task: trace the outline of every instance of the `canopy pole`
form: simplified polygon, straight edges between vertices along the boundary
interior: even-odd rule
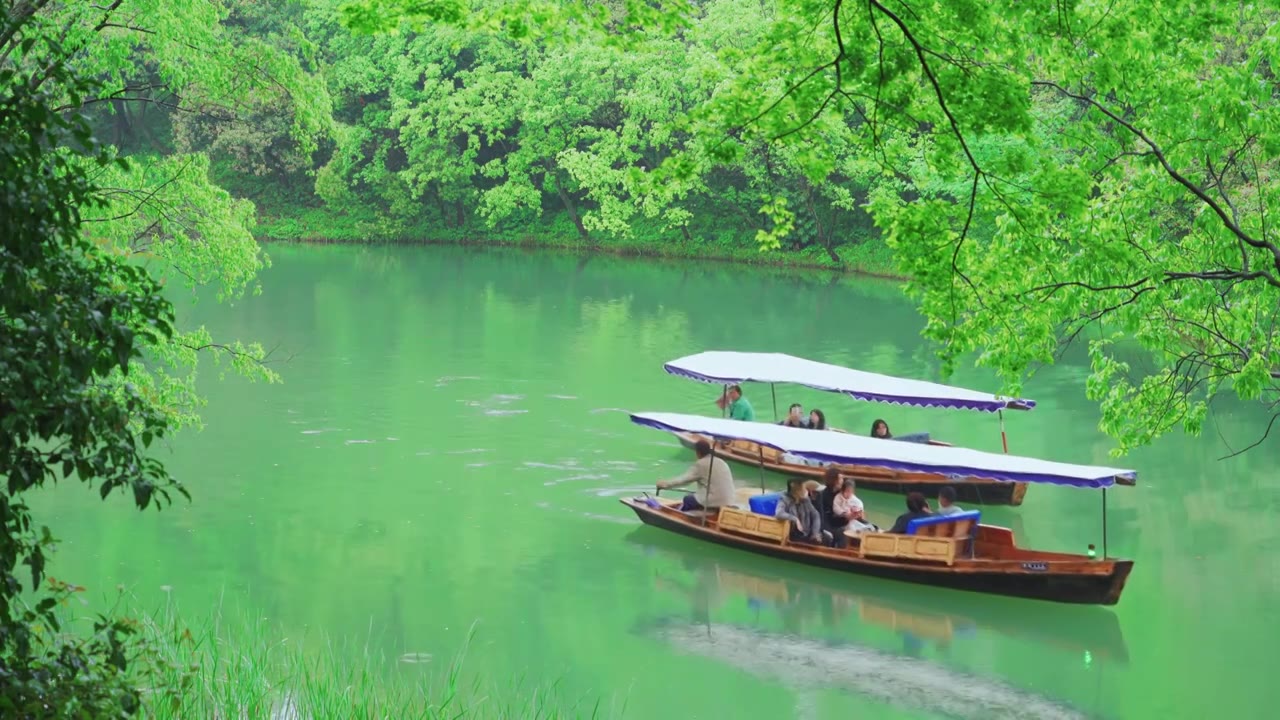
[[[714,462],[716,459],[716,453],[715,449],[716,445],[715,438],[711,444],[711,451],[709,456],[708,473],[706,480],[706,491],[705,496],[708,502],[710,501],[711,480],[714,467]],[[704,504],[702,511],[702,520],[701,524],[705,528],[709,511],[709,507]]]
[[[771,392],[773,408],[773,416],[774,422],[778,422],[778,409],[776,397],[776,383],[770,383]]]
[[[728,412],[727,408],[728,406],[727,394],[729,386],[730,385],[726,384],[722,386],[722,396],[720,404],[722,411],[722,418],[726,417]]]
[[[1003,451],[1006,455],[1009,453],[1006,433],[1004,425],[1003,414],[1002,410],[998,410],[1000,429]]]
[[[760,471],[760,478],[762,495],[765,491],[765,468],[764,466],[765,462],[763,454],[763,445],[757,443],[759,454],[760,463],[759,467]]]
[[[1104,560],[1108,558],[1107,543],[1107,490],[1104,486],[1102,490],[1102,515],[1103,547],[1103,554]]]

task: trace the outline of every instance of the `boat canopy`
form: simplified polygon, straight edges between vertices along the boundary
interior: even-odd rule
[[[970,477],[1009,482],[1043,483],[1088,488],[1106,488],[1118,483],[1131,486],[1136,483],[1136,472],[1132,470],[1071,464],[949,446],[938,446],[867,437],[837,432],[814,430],[685,414],[644,412],[629,414],[634,423],[659,430],[702,434],[725,440],[733,439],[750,441],[817,462],[868,466],[901,471],[934,473],[961,478]]]
[[[728,384],[744,382],[783,383],[797,384],[824,391],[841,393],[860,400],[910,406],[955,408],[992,412],[1008,409],[1029,410],[1035,406],[1035,401],[1022,398],[1012,398],[924,381],[900,378],[822,363],[780,353],[708,351],[676,359],[663,365],[667,373],[707,383]]]

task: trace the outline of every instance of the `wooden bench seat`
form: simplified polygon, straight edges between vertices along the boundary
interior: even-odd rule
[[[882,533],[864,533],[860,535],[860,552],[865,557],[878,557],[936,562],[953,565],[957,557],[962,557],[969,546],[973,530],[980,518],[980,511],[970,511],[949,515],[935,515],[910,521],[905,534]]]
[[[760,445],[754,442],[742,440],[731,440],[728,444],[729,448],[735,452],[752,459],[757,459],[761,454],[766,462],[779,463],[782,458],[782,453],[774,448]]]
[[[718,525],[721,530],[734,533],[762,539],[781,544],[786,544],[790,531],[790,522],[788,521],[735,508],[726,507],[719,511]]]

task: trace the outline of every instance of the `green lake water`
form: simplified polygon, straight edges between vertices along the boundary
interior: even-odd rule
[[[139,514],[120,496],[105,504],[81,485],[64,484],[35,503],[63,540],[52,571],[104,598],[122,583],[144,604],[175,597],[184,613],[198,617],[220,604],[244,608],[288,634],[368,639],[376,653],[425,653],[435,660],[401,667],[404,673],[440,672],[475,627],[466,670],[497,678],[517,677],[627,706],[627,717],[734,718],[1127,718],[1273,717],[1280,695],[1270,662],[1280,642],[1280,486],[1274,441],[1231,461],[1216,458],[1253,440],[1267,421],[1260,407],[1221,403],[1198,440],[1174,435],[1116,462],[1082,388],[1087,369],[1080,354],[1040,373],[1025,388],[1037,409],[1007,416],[1011,452],[1070,462],[1119,464],[1139,470],[1140,486],[1110,491],[1109,551],[1137,561],[1120,605],[1108,610],[1009,600],[797,568],[645,529],[617,499],[680,473],[691,459],[670,436],[631,425],[619,409],[716,413],[714,388],[664,374],[662,362],[707,348],[776,351],[903,376],[937,380],[937,366],[918,336],[922,322],[894,283],[718,265],[438,248],[271,247],[261,295],[227,306],[205,301],[185,311],[219,335],[278,345],[284,384],[254,384],[206,371],[205,429],[172,438],[164,458],[195,498],[158,513]],[[984,521],[1012,526],[1025,546],[1079,552],[1102,539],[1099,492],[1037,485],[1020,508],[984,508]],[[779,389],[778,403],[821,407],[834,425],[862,433],[880,416],[898,433],[926,430],[957,444],[999,451],[998,421],[987,414],[871,405],[816,392]],[[861,491],[874,520],[897,514],[901,497]],[[991,374],[964,367],[953,383],[995,390]],[[772,414],[768,387],[747,388],[761,420]],[[760,482],[757,471],[734,467],[740,484]]]

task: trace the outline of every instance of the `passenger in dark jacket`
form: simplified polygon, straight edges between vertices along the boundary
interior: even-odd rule
[[[835,500],[843,489],[844,481],[836,467],[828,467],[824,472],[823,480],[824,487],[820,494],[820,503],[819,510],[822,517],[823,527],[833,538],[835,547],[843,547],[845,538],[843,534],[848,524],[848,519],[834,514],[834,507]]]
[[[794,478],[789,480],[787,492],[781,499],[775,512],[775,517],[791,521],[791,540],[822,543],[822,530],[821,515],[810,500],[801,480]]]
[[[913,492],[906,497],[907,512],[898,517],[889,532],[892,533],[905,534],[908,522],[918,518],[928,517],[932,514],[927,501],[921,493]]]

